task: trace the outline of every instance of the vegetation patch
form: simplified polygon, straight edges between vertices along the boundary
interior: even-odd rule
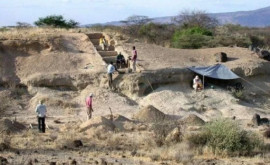
[[[260,147],[262,143],[259,137],[255,134],[241,129],[239,125],[235,122],[227,119],[220,119],[222,120],[217,120],[212,122],[208,124],[204,127],[203,131],[188,138],[190,143],[196,146],[206,146],[210,148],[211,148],[212,152],[216,154],[223,153],[225,152],[226,154],[233,155],[235,154],[240,155],[244,155],[248,154],[256,148]]]

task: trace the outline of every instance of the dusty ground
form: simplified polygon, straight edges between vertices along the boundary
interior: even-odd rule
[[[21,134],[12,135],[10,143],[14,145],[14,150],[7,151],[2,154],[12,164],[21,164],[37,158],[36,164],[47,164],[51,162],[66,163],[70,162],[74,159],[80,164],[93,164],[103,158],[108,162],[116,164],[155,164],[163,162],[169,164],[180,164],[180,162],[172,161],[173,153],[168,154],[164,160],[154,161],[154,152],[150,149],[154,142],[148,139],[153,138],[145,128],[139,124],[129,123],[118,128],[125,128],[124,132],[120,132],[115,134],[107,130],[102,130],[107,137],[100,137],[92,133],[78,132],[78,126],[86,121],[86,116],[84,100],[90,93],[94,93],[94,117],[110,115],[109,107],[114,114],[120,114],[131,119],[143,106],[152,105],[164,113],[177,119],[181,119],[189,114],[196,114],[204,120],[209,121],[218,118],[232,118],[234,115],[244,128],[257,131],[264,129],[263,127],[251,128],[246,125],[256,112],[263,117],[270,118],[270,103],[269,96],[263,92],[269,93],[270,82],[269,73],[270,67],[269,63],[258,58],[248,50],[244,48],[219,48],[192,50],[184,50],[167,48],[138,42],[128,43],[124,40],[118,41],[116,49],[121,51],[126,55],[130,55],[131,47],[135,45],[138,52],[138,64],[142,73],[146,71],[155,71],[168,68],[180,68],[198,65],[203,66],[216,64],[212,55],[221,51],[228,53],[229,61],[224,64],[257,86],[244,82],[246,89],[242,99],[235,98],[231,93],[217,85],[214,89],[210,89],[197,93],[192,90],[188,83],[162,84],[155,88],[150,94],[143,96],[128,97],[119,90],[107,90],[106,71],[104,63],[85,33],[77,33],[73,31],[61,31],[32,29],[31,33],[26,31],[5,32],[0,34],[0,81],[3,85],[0,89],[1,104],[6,103],[0,114],[1,118],[15,119],[27,126],[36,122],[36,116],[33,110],[40,99],[44,99],[48,109],[48,117],[46,122],[50,128],[45,135],[38,134],[36,129],[25,131]],[[245,158],[226,159],[203,155],[205,157],[194,156],[195,160],[194,164],[210,163],[223,164],[243,164],[267,163],[268,159],[260,157],[249,160]],[[72,140],[81,138],[85,146],[78,149],[62,149],[59,143],[62,140]],[[132,78],[133,74],[140,77],[140,73],[130,73],[131,79],[126,82],[130,84],[126,89],[135,88],[131,83],[139,80]],[[116,73],[113,77],[121,83],[120,75]],[[114,146],[120,146],[119,141],[126,141],[120,149]],[[159,150],[159,154],[168,152],[163,148]],[[185,159],[189,159],[192,153],[186,153]],[[188,146],[181,145],[181,150],[187,150]],[[16,89],[16,84],[23,87]],[[137,153],[133,156],[135,148]],[[147,146],[139,148],[143,144]],[[2,139],[7,138],[2,135]]]

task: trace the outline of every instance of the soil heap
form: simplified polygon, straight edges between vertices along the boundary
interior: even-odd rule
[[[151,105],[149,105],[143,108],[137,113],[134,116],[134,118],[142,122],[157,122],[165,120],[167,118],[166,114],[165,114],[153,106]]]

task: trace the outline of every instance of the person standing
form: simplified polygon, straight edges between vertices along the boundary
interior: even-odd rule
[[[133,46],[132,55],[132,60],[131,58],[132,62],[132,68],[133,72],[136,72],[136,67],[137,55],[137,51],[135,47],[136,46]]]
[[[105,49],[107,49],[107,42],[105,38],[105,36],[102,36],[99,41],[99,44],[104,52]]]
[[[45,119],[47,110],[45,105],[44,105],[42,100],[40,100],[38,105],[36,107],[35,111],[37,114],[38,124],[39,132],[41,132],[45,133]]]
[[[108,80],[109,86],[111,90],[113,86],[113,82],[112,75],[115,71],[115,67],[113,66],[113,62],[111,61],[107,68]]]
[[[92,101],[93,95],[91,92],[90,95],[86,98],[86,102],[87,114],[87,120],[91,119],[93,110],[92,105]]]

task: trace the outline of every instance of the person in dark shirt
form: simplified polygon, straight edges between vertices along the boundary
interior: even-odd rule
[[[121,54],[121,52],[117,55],[116,60],[116,64],[117,68],[121,68],[126,65],[124,56]]]

